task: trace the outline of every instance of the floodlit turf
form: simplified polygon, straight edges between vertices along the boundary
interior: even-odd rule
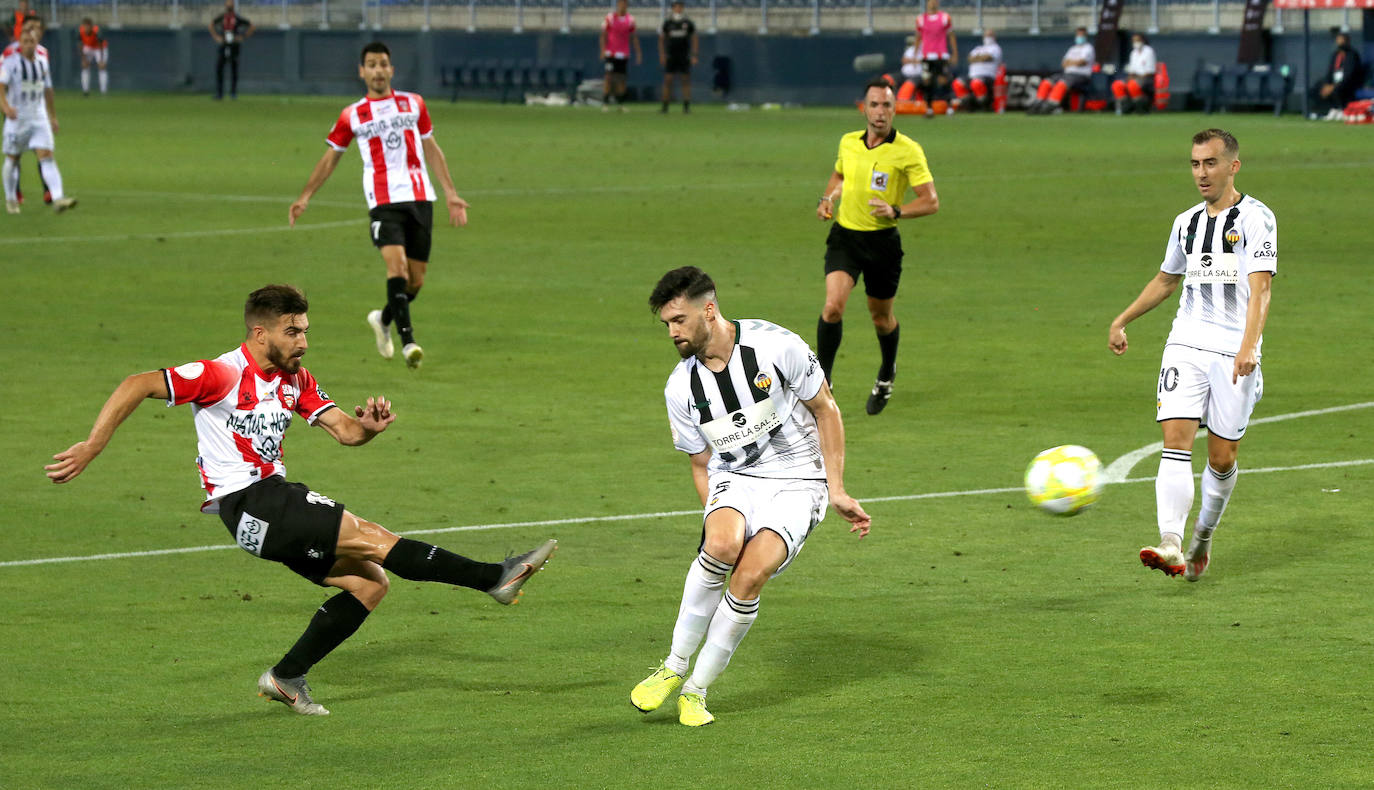
[[[291,644],[326,593],[235,548],[217,519],[200,515],[190,411],[144,403],[81,479],[57,488],[41,475],[48,456],[83,437],[108,393],[125,374],[216,355],[238,344],[243,296],[268,281],[298,283],[312,298],[309,367],[342,405],[380,393],[394,399],[399,420],[367,448],[343,448],[301,422],[288,434],[290,475],[397,531],[694,510],[687,461],[671,449],[661,390],[677,355],[644,302],[665,269],[697,263],[715,276],[726,316],[769,318],[814,339],[825,229],[813,216],[840,134],[859,127],[857,113],[833,108],[732,114],[703,105],[689,117],[435,102],[430,111],[462,194],[473,203],[468,229],[437,228],[430,277],[413,311],[426,365],[417,373],[377,357],[363,316],[384,299],[383,267],[369,243],[354,150],[292,232],[285,218],[344,100],[122,96],[59,95],[58,161],[79,209],[58,218],[39,209],[33,160],[24,161],[25,213],[0,220],[6,298],[0,481],[5,561],[221,545],[222,550],[1,568],[0,786],[8,788],[943,787],[1359,787],[1371,784],[1371,573],[1374,464],[1243,474],[1217,539],[1212,568],[1195,586],[1140,568],[1135,552],[1156,537],[1151,483],[1109,485],[1098,507],[1067,521],[1037,514],[1014,488],[1035,452],[1064,442],[1088,445],[1107,462],[1158,440],[1152,397],[1173,301],[1130,327],[1130,352],[1119,360],[1106,351],[1106,326],[1158,268],[1172,216],[1197,200],[1187,172],[1188,136],[1215,122],[1242,141],[1240,185],[1277,213],[1281,248],[1257,419],[1368,402],[1370,130],[1263,116],[981,117],[899,120],[925,146],[943,205],[938,216],[902,223],[907,259],[898,310],[904,335],[896,393],[881,418],[862,414],[878,355],[860,294],[852,302],[835,379],[849,434],[847,486],[860,500],[948,491],[949,497],[869,502],[874,533],[858,543],[832,513],[792,568],[765,590],[760,619],[710,696],[716,725],[688,731],[666,710],[643,717],[629,706],[629,689],[663,658],[699,527],[691,514],[451,532],[427,538],[475,558],[498,558],[557,536],[561,550],[511,610],[470,591],[401,581],[357,635],[310,674],[328,719],[304,719],[254,696],[255,678]],[[1254,425],[1241,450],[1242,470],[1373,459],[1374,410],[1362,408]],[[1152,477],[1158,456],[1145,457],[1131,476]]]

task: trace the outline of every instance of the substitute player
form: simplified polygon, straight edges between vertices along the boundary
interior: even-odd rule
[[[81,80],[83,95],[89,96],[91,83],[90,76],[90,66],[93,62],[97,67],[99,92],[103,95],[107,94],[108,82],[107,66],[108,62],[108,43],[103,36],[99,25],[95,24],[90,17],[85,17],[78,28],[78,34],[81,44]]]
[[[164,399],[169,406],[190,403],[198,441],[197,463],[206,497],[201,511],[217,515],[241,548],[257,557],[277,562],[318,585],[342,590],[318,609],[301,637],[277,664],[263,672],[258,681],[259,694],[286,704],[297,714],[327,715],[329,711],[313,700],[305,676],[309,669],[355,632],[388,592],[387,570],[406,580],[439,582],[485,591],[502,604],[514,604],[524,583],[543,566],[557,545],[552,539],[531,552],[496,563],[477,562],[429,544],[400,537],[351,513],[340,503],[301,484],[286,482],[281,442],[294,415],[323,428],[342,445],[357,446],[369,442],[396,419],[386,398],[370,398],[350,415],[339,410],[301,362],[308,345],[308,302],[298,289],[284,285],[269,285],[250,293],[243,310],[247,336],[240,346],[213,359],[203,359],[169,368],[130,375],[114,391],[99,414],[88,438],[55,455],[45,472],[56,483],[71,482],[104,449],[119,426],[146,398]]]
[[[697,64],[699,55],[699,40],[694,23],[685,14],[683,0],[674,0],[671,6],[671,14],[663,23],[659,38],[659,59],[664,72],[663,95],[661,113],[668,113],[674,81],[680,85],[684,113],[690,113],[691,91],[691,68]]]
[[[61,213],[77,205],[77,200],[64,194],[62,177],[53,156],[54,134],[59,127],[55,111],[52,79],[46,58],[39,58],[37,52],[37,35],[34,26],[27,26],[21,34],[19,51],[5,57],[0,66],[0,111],[5,117],[3,132],[3,151],[5,158],[2,175],[8,214],[20,214],[18,190],[20,155],[30,149],[38,156],[40,173],[51,195],[54,212]]]
[[[622,112],[626,110],[624,104],[627,87],[628,61],[631,48],[634,52],[636,65],[642,64],[642,53],[636,33],[636,21],[628,11],[628,0],[617,0],[615,10],[605,16],[599,42],[601,56],[604,60],[603,111],[608,111],[612,101],[619,105]]]
[[[867,414],[876,415],[884,409],[892,393],[900,328],[893,309],[901,274],[903,253],[896,220],[932,215],[938,211],[939,201],[922,147],[893,128],[894,96],[889,82],[880,78],[867,83],[863,109],[867,129],[842,136],[834,168],[817,207],[817,216],[822,222],[837,218],[826,240],[825,271],[826,296],[817,331],[817,352],[827,383],[831,380],[834,360],[842,338],[842,319],[850,295],[861,275],[864,279],[869,311],[877,332],[881,358],[878,375],[866,405]],[[916,198],[903,204],[908,188]]]
[[[950,15],[940,10],[939,0],[927,0],[926,13],[918,16],[916,22],[916,34],[919,40],[920,57],[922,64],[922,93],[927,102],[927,117],[934,116],[933,105],[934,100],[950,101],[951,96],[951,76],[949,69],[958,64],[958,48]],[[952,105],[947,112],[953,112]]]
[[[698,268],[688,266],[665,273],[653,291],[648,304],[666,326],[682,360],[669,377],[665,393],[674,446],[690,456],[692,478],[704,508],[703,540],[689,568],[669,654],[659,668],[631,691],[632,704],[645,713],[654,710],[680,689],[677,705],[681,724],[700,727],[715,720],[704,704],[709,685],[723,671],[756,618],[762,586],[794,560],[808,535],[823,520],[827,502],[863,537],[869,533],[870,517],[844,489],[844,427],[816,358],[801,338],[777,325],[757,319],[727,321],[719,310],[714,282]],[[689,661],[705,639],[689,678]]]
[[[1197,582],[1209,565],[1212,536],[1236,484],[1238,446],[1264,387],[1260,364],[1262,333],[1269,312],[1271,281],[1276,271],[1278,239],[1275,216],[1263,203],[1236,190],[1233,180],[1241,165],[1236,137],[1221,129],[1207,129],[1193,136],[1191,156],[1192,177],[1204,201],[1179,214],[1173,223],[1162,267],[1133,303],[1110,324],[1109,347],[1118,356],[1127,351],[1126,325],[1163,302],[1182,284],[1183,294],[1165,347],[1157,387],[1158,417],[1165,439],[1155,487],[1160,545],[1141,548],[1140,559],[1148,567]],[[1202,501],[1187,552],[1181,550],[1184,527],[1193,502],[1192,447],[1200,423],[1208,429],[1208,461],[1201,479]]]
[[[33,30],[37,44],[35,51],[35,60],[44,68],[51,71],[49,52],[42,43],[45,27],[42,17],[32,10],[24,13],[22,24],[17,22],[15,37],[4,49],[0,57],[0,64],[6,58],[19,52],[23,30],[28,29]],[[50,205],[53,200],[40,168],[39,173],[43,202]],[[24,199],[21,183],[16,187],[17,202],[22,206]],[[16,180],[21,182],[22,160],[16,163]]]
[[[385,308],[369,312],[366,321],[373,330],[380,355],[388,360],[395,354],[390,329],[393,320],[402,343],[402,355],[410,369],[420,367],[424,351],[414,338],[410,308],[424,282],[431,250],[432,204],[436,195],[424,162],[433,169],[445,193],[450,224],[457,228],[467,224],[468,203],[457,194],[444,154],[433,137],[432,123],[423,98],[417,93],[394,91],[391,86],[394,71],[388,47],[377,41],[363,47],[358,74],[367,86],[367,96],[343,109],[327,140],[329,148],[316,164],[299,198],[289,207],[289,220],[292,225],[307,208],[310,199],[327,180],[351,141],[356,138],[363,163],[363,187],[369,210],[371,237],[387,268]]]

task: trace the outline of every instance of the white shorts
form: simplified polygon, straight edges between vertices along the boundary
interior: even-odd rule
[[[787,549],[787,558],[773,575],[779,575],[795,559],[810,532],[823,520],[829,501],[827,483],[822,480],[757,478],[728,472],[716,472],[709,477],[708,499],[702,519],[721,508],[733,508],[745,517],[745,542],[763,530],[773,531],[783,539]]]
[[[108,47],[88,47],[83,45],[82,50],[83,57],[89,62],[99,65],[105,65],[108,61]]]
[[[48,120],[44,118],[37,120],[16,120],[6,119],[3,128],[3,154],[13,156],[17,156],[28,150],[54,150],[54,136]]]
[[[1254,405],[1261,399],[1263,390],[1262,372],[1259,367],[1233,385],[1234,356],[1173,344],[1165,346],[1157,388],[1157,421],[1176,419],[1198,420],[1211,434],[1234,442],[1244,436]]]

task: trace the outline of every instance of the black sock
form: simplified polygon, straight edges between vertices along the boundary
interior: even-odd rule
[[[817,358],[828,383],[830,381],[834,360],[842,339],[843,325],[842,320],[833,323],[827,322],[823,317],[818,320],[817,333]]]
[[[882,359],[877,379],[890,382],[894,380],[897,351],[898,347],[900,326],[896,326],[890,333],[885,335],[879,334],[878,339]]]
[[[295,678],[305,675],[310,669],[355,632],[371,612],[351,592],[341,592],[320,606],[303,634],[276,666],[271,669],[280,678]]]
[[[662,101],[662,111],[667,112],[669,108],[670,104],[669,100],[666,99]]]
[[[407,281],[405,277],[392,277],[387,279],[388,308],[394,321],[403,345],[414,343],[412,324],[409,311],[409,299],[405,292]],[[384,312],[383,323],[387,322]]]
[[[382,564],[384,568],[403,578],[414,581],[432,581],[464,586],[483,591],[493,588],[500,581],[502,567],[499,563],[478,562],[423,542],[401,538],[393,547]]]
[[[690,100],[684,100],[683,105],[684,112],[690,111]]]
[[[392,309],[389,301],[382,310],[381,321],[384,326],[390,325],[393,319]],[[407,295],[408,302],[414,302],[418,297],[418,291]]]

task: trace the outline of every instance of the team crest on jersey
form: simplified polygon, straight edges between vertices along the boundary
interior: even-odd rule
[[[408,98],[400,97],[396,97],[395,103],[398,111],[401,112],[409,112]]]
[[[1234,245],[1239,243],[1241,239],[1240,232],[1235,228],[1228,230],[1225,236],[1225,241],[1229,244]]]
[[[282,386],[280,392],[280,398],[284,408],[288,410],[294,410],[297,398],[296,388],[288,384]]]
[[[393,131],[384,138],[385,146],[389,149],[397,149],[402,143],[402,136],[397,132]]]
[[[757,388],[766,392],[770,389],[772,381],[770,376],[769,376],[764,372],[759,372],[754,379],[754,383]]]

